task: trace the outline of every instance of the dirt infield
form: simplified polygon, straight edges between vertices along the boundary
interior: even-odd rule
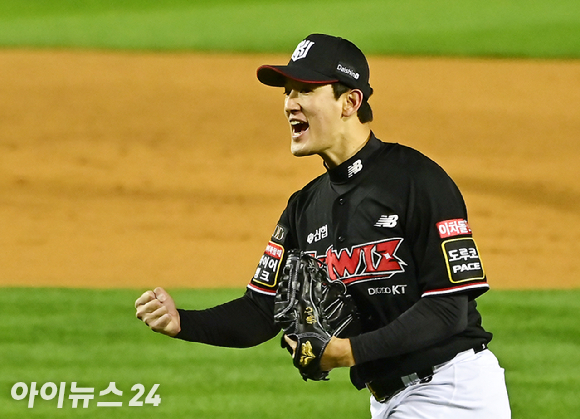
[[[318,157],[296,159],[289,154],[289,131],[282,113],[282,91],[259,85],[254,70],[262,63],[284,63],[286,56],[234,56],[182,54],[138,54],[0,50],[0,285],[110,287],[197,287],[244,286],[250,278],[289,195],[323,170]],[[580,248],[580,62],[371,58],[371,82],[376,92],[371,101],[375,114],[373,129],[380,139],[414,146],[440,163],[461,186],[470,212],[470,220],[492,286],[499,288],[559,288],[580,286],[578,259]]]

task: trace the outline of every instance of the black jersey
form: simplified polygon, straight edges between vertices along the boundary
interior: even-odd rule
[[[353,382],[358,388],[377,376],[409,374],[423,368],[447,361],[459,352],[491,340],[491,334],[483,330],[474,299],[489,289],[485,273],[467,219],[467,212],[462,195],[453,181],[438,165],[417,151],[398,144],[381,142],[372,134],[371,139],[355,156],[311,182],[291,197],[249,285],[249,292],[275,296],[279,272],[288,249],[301,249],[324,261],[332,278],[341,280],[347,285],[361,315],[365,332],[374,331],[392,322],[423,298],[464,293],[469,297],[468,325],[462,332],[421,350],[395,357],[363,362],[352,369]],[[372,343],[364,334],[350,339],[354,354],[363,353],[361,348]]]

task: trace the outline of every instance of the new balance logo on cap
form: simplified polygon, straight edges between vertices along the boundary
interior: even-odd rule
[[[306,57],[310,49],[314,44],[314,42],[309,40],[303,40],[303,41],[299,43],[291,57],[292,61],[296,61],[298,60]]]

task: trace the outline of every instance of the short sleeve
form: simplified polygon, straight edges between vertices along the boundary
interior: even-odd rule
[[[410,212],[409,216],[410,222],[409,234],[413,245],[413,254],[416,264],[419,284],[422,297],[457,293],[467,293],[472,300],[489,289],[480,254],[468,222],[467,212],[464,200],[457,186],[443,170],[430,160],[422,169],[418,171],[411,181]]]

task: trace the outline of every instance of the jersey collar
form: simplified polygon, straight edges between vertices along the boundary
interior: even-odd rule
[[[367,166],[370,167],[370,162],[371,158],[380,147],[381,143],[375,136],[372,132],[369,140],[362,149],[349,159],[332,169],[327,170],[330,180],[334,184],[344,184],[356,179],[367,170]]]

